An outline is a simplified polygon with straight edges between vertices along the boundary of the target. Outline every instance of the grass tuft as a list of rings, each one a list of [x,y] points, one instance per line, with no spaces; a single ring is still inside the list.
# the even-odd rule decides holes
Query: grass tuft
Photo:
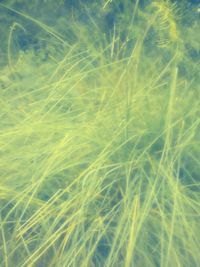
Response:
[[[100,267],[169,266],[192,267],[200,265],[200,237],[199,226],[200,206],[199,202],[200,144],[199,140],[200,124],[199,116],[200,112],[198,63],[194,66],[189,54],[184,54],[184,32],[174,17],[175,7],[168,1],[154,1],[145,10],[136,1],[133,14],[124,14],[121,19],[130,24],[126,33],[118,22],[114,23],[112,30],[105,33],[94,19],[88,15],[89,25],[74,20],[70,27],[73,38],[61,35],[36,18],[7,6],[1,4],[1,8],[8,9],[30,23],[35,24],[45,32],[44,37],[47,46],[37,51],[32,47],[25,51],[17,51],[14,42],[15,28],[26,29],[20,23],[14,22],[8,35],[7,57],[9,62],[0,68],[0,153],[1,157],[0,170],[0,266],[11,267],[41,266],[58,267]],[[105,1],[99,10],[112,9],[113,1]],[[157,46],[163,36],[168,36],[167,46]],[[163,25],[157,25],[162,20]]]

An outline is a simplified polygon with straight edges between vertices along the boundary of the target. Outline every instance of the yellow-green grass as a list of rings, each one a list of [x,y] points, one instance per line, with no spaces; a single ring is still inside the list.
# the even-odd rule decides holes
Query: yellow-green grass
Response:
[[[154,14],[142,33],[130,50],[114,33],[111,41],[106,43],[89,43],[93,36],[90,27],[80,31],[80,42],[70,45],[63,45],[62,58],[51,56],[45,62],[37,62],[38,56],[30,51],[23,53],[17,61],[12,58],[11,43],[8,44],[8,66],[1,70],[0,112],[1,110],[0,131],[1,159],[0,168],[1,175],[0,184],[0,266],[11,267],[15,266],[62,267],[122,267],[165,267],[169,266],[194,267],[200,265],[200,241],[199,218],[200,213],[199,192],[200,155],[199,136],[200,111],[199,90],[196,78],[189,80],[180,72],[180,46],[172,42],[168,60],[164,58],[165,48],[157,48],[158,54],[148,54],[145,39],[156,18]],[[38,25],[51,34],[50,29],[37,21]],[[52,33],[56,39],[63,42],[57,33]],[[13,27],[9,35],[12,42]],[[79,26],[73,25],[75,33]]]

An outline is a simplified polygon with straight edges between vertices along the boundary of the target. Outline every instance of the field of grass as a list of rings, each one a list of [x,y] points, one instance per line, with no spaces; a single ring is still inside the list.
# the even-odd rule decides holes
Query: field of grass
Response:
[[[104,32],[106,25],[100,26],[101,19],[87,13],[87,23],[74,19],[68,24],[65,36],[64,22],[60,23],[61,30],[49,26],[40,20],[10,6],[0,5],[0,12],[14,14],[25,23],[6,16],[12,22],[7,30],[6,46],[0,45],[5,62],[0,69],[0,231],[0,267],[169,267],[200,267],[200,95],[199,18],[197,14],[192,23],[181,25],[181,11],[168,1],[151,1],[147,7],[140,6],[138,0],[132,6],[128,5],[113,24],[109,31]],[[40,32],[38,37],[39,48],[30,45],[27,49],[20,49],[15,37],[25,31],[29,27],[36,27]],[[113,8],[113,1],[106,1],[99,7],[99,12]]]

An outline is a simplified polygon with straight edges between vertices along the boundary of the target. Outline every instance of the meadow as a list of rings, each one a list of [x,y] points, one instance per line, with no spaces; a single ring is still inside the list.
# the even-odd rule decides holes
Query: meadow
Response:
[[[173,1],[131,1],[127,0],[99,1],[17,1],[9,0],[0,2],[0,32],[2,40],[0,47],[0,158],[0,267],[183,267],[200,267],[200,176],[200,31],[200,22],[197,6],[181,6]]]

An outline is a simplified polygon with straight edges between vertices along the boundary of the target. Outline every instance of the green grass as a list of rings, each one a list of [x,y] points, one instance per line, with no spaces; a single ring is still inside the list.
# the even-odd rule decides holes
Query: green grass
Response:
[[[48,57],[44,59],[45,49],[37,53],[32,49],[17,53],[12,52],[14,31],[17,24],[10,30],[7,52],[8,62],[0,71],[0,140],[1,152],[0,173],[0,267],[24,267],[28,266],[47,267],[169,267],[195,267],[200,265],[200,232],[199,227],[200,205],[199,177],[200,169],[200,135],[199,64],[184,51],[185,31],[181,28],[175,33],[175,22],[172,10],[165,6],[150,14],[157,4],[150,6],[150,13],[143,19],[144,13],[136,6],[134,16],[139,12],[141,19],[131,18],[133,30],[137,38],[133,43],[128,39],[122,42],[121,33],[116,28],[108,39],[99,29],[95,31],[97,25],[91,18],[91,26],[83,25],[73,22],[71,30],[78,40],[74,43],[64,39],[58,34],[40,21],[20,12],[20,16],[42,28],[52,41],[49,45]],[[169,26],[167,33],[159,27],[158,22],[163,19],[163,23]],[[169,22],[164,16],[170,11]],[[161,42],[162,37],[168,38],[168,42]]]

